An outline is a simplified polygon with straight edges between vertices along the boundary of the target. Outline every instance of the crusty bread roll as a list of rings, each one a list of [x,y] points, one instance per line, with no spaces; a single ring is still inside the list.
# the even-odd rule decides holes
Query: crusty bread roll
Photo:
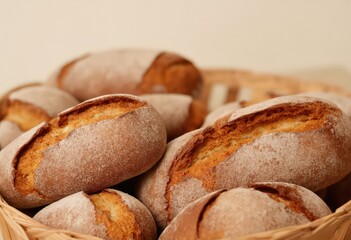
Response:
[[[220,189],[228,189],[261,181],[277,181],[294,183],[316,191],[324,188],[336,182],[348,174],[351,168],[350,154],[351,144],[351,125],[350,120],[341,110],[331,103],[315,98],[299,96],[288,96],[277,98],[238,110],[225,121],[217,121],[214,126],[188,133],[174,140],[168,144],[166,152],[158,164],[142,177],[137,190],[137,196],[152,212],[158,225],[163,228],[189,203],[213,191]]]
[[[53,87],[43,86],[36,84],[22,86],[10,91],[6,94],[5,94],[1,100],[1,109],[0,118],[1,122],[0,133],[0,147],[3,148],[15,138],[25,131],[37,125],[42,122],[47,121],[56,116],[60,112],[77,104],[78,104],[78,100],[66,92]]]
[[[233,112],[242,108],[245,107],[245,102],[242,102],[237,101],[233,102],[227,103],[213,110],[206,116],[203,124],[202,127],[207,127],[212,125],[219,119],[224,117],[225,116],[231,115]]]
[[[200,73],[194,65],[188,60],[178,55],[172,53],[150,50],[123,49],[125,50],[113,50],[90,54],[85,55],[70,62],[62,67],[50,77],[48,83],[63,89],[71,93],[80,100],[84,100],[102,95],[113,93],[125,93],[138,95],[145,93],[179,93],[191,95],[195,97],[199,97],[202,84],[202,78]]]
[[[7,201],[12,205],[19,208],[30,208],[45,205],[63,197],[79,191],[96,192],[147,171],[159,160],[164,151],[166,143],[166,130],[163,122],[157,111],[141,98],[129,95],[116,94],[99,97],[82,103],[59,114],[57,118],[41,124],[18,137],[13,142],[0,152],[0,192]]]
[[[315,194],[305,188],[296,185],[276,182],[277,183],[259,183],[252,186],[252,188],[237,188],[226,191],[219,191],[211,193],[201,198],[187,206],[171,223],[160,236],[160,240],[172,239],[175,240],[185,239],[189,240],[206,239],[237,239],[242,236],[250,234],[284,227],[307,223],[330,214],[331,212],[327,205]]]
[[[92,195],[88,195],[83,192],[79,192],[55,202],[39,211],[34,217],[34,219],[50,227],[58,229],[63,229],[111,240],[122,240],[126,239],[145,240],[149,240],[156,239],[156,226],[151,214],[147,208],[139,201],[133,197],[122,192],[110,189],[107,189],[103,191]]]
[[[202,124],[207,113],[206,108],[202,102],[195,100],[190,96],[182,94],[146,94],[140,96],[143,98],[155,108],[160,114],[166,125],[167,131],[168,140],[171,140],[185,133],[199,128]]]

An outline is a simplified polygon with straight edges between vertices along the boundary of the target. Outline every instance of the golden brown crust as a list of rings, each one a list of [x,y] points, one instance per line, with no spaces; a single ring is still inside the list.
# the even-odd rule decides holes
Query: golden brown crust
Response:
[[[40,210],[34,217],[34,219],[50,227],[68,230],[91,235],[110,240],[134,239],[138,240],[145,239],[156,240],[156,227],[153,219],[148,209],[144,206],[135,198],[120,191],[110,189],[106,189],[101,192],[92,195],[88,195],[83,192],[79,192],[66,197]]]
[[[47,121],[56,116],[60,112],[79,103],[74,97],[63,91],[58,89],[37,84],[30,84],[28,85],[22,86],[8,92],[1,100],[1,113],[0,120],[10,122],[18,126],[21,132],[26,131],[42,122]],[[5,133],[8,135],[0,135],[0,141],[9,143],[17,136],[19,135],[16,129],[12,128],[13,131],[10,130]],[[7,145],[2,145],[3,147]]]
[[[194,97],[199,97],[202,85],[202,78],[200,73],[194,65],[188,60],[175,54],[169,53],[163,53],[159,54],[152,64],[145,73],[142,81],[137,88],[140,93],[160,92],[169,93],[177,93],[191,95]]]
[[[184,126],[185,126],[184,134],[185,132],[189,132],[199,128],[202,126],[204,119],[207,114],[207,110],[204,104],[201,102],[197,100],[194,100],[189,107],[189,114]]]
[[[5,177],[3,181],[4,186],[0,188],[1,192],[10,203],[22,208],[33,207],[48,203],[75,192],[82,190],[89,192],[94,192],[116,184],[146,171],[160,158],[163,153],[166,141],[166,134],[164,125],[157,112],[139,98],[127,95],[110,95],[91,100],[83,103],[62,113],[56,118],[25,135],[19,143],[13,145],[8,152],[2,152],[4,169],[9,169],[13,166],[14,175]]]
[[[9,100],[8,103],[5,115],[3,116],[3,120],[6,120],[17,124],[22,131],[26,131],[42,122],[49,120],[51,118],[45,110],[36,106],[32,105],[32,104],[17,100]]]
[[[148,173],[147,177],[158,183],[156,188],[151,186],[150,182],[144,181],[139,189],[143,201],[148,197],[152,198],[153,202],[144,201],[152,212],[159,226],[164,227],[186,205],[209,192],[219,189],[227,189],[240,186],[244,186],[260,181],[286,181],[307,187],[315,191],[331,184],[347,174],[351,167],[349,149],[351,145],[350,132],[350,121],[340,110],[330,103],[311,98],[293,96],[279,98],[238,110],[230,116],[223,117],[228,121],[219,121],[214,126],[203,129],[195,133],[189,133],[187,140],[175,139],[167,150],[173,152],[173,148],[177,149],[175,154],[166,154],[157,166]]]
[[[127,205],[123,203],[122,198],[117,194],[104,191],[99,193],[88,196],[95,208],[96,224],[101,224],[106,226],[106,231],[108,238],[113,239],[130,239],[141,240],[141,230],[132,211],[129,209]]]

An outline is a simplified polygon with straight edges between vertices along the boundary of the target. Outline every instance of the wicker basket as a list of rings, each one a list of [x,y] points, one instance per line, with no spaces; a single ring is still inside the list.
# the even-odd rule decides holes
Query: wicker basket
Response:
[[[210,108],[222,103],[237,100],[243,100],[251,102],[257,102],[265,100],[275,96],[293,94],[309,91],[321,91],[332,92],[347,96],[351,96],[349,92],[341,88],[326,85],[315,82],[303,82],[292,78],[262,74],[258,74],[244,71],[224,70],[203,70],[203,74],[205,79],[205,87],[201,99],[208,104]],[[330,215],[307,224],[278,229],[246,236],[241,238],[243,240],[283,240],[298,239],[321,240],[351,240],[351,200]],[[100,239],[95,237],[80,234],[68,231],[53,229],[43,225],[35,221],[31,218],[18,210],[8,205],[0,195],[0,240],[7,240],[12,239],[17,240],[36,239],[69,240],[76,239],[88,240]],[[221,101],[217,101],[219,97]]]

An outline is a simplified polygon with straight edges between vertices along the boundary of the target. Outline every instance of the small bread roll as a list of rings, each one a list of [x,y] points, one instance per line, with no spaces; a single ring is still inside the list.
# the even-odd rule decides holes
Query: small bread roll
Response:
[[[56,86],[69,92],[81,101],[102,95],[113,93],[125,93],[137,95],[148,93],[180,93],[199,97],[202,84],[202,78],[200,73],[194,65],[188,60],[178,55],[172,53],[149,50],[123,49],[125,50],[113,50],[90,54],[78,58],[68,63],[62,67],[48,80],[48,84]]]
[[[286,96],[267,101],[238,110],[229,117],[225,117],[226,121],[217,121],[215,125],[188,133],[170,142],[163,157],[158,164],[142,177],[137,190],[137,196],[151,211],[158,225],[163,228],[189,203],[211,192],[221,189],[228,189],[242,186],[246,186],[255,182],[270,181],[277,181],[293,183],[307,188],[313,191],[318,191],[340,180],[350,172],[351,168],[350,154],[351,144],[351,121],[341,110],[331,103],[315,98],[299,96]]]
[[[68,93],[53,87],[43,86],[33,84],[31,85],[26,85],[12,90],[1,99],[0,132],[0,147],[3,148],[15,138],[25,131],[26,131],[42,122],[47,121],[56,116],[59,112],[78,104],[78,101]]]
[[[10,205],[20,208],[31,208],[45,205],[78,191],[96,192],[143,173],[153,166],[160,158],[165,150],[166,140],[166,130],[163,122],[157,111],[144,100],[134,96],[117,94],[104,96],[87,101],[63,112],[49,122],[42,123],[21,135],[0,152],[0,192]]]
[[[68,230],[80,233],[94,236],[109,240],[122,240],[126,239],[145,240],[149,240],[156,239],[156,226],[151,214],[147,208],[143,204],[133,197],[122,192],[110,189],[107,189],[99,193],[88,195],[83,192],[79,192],[64,198],[40,210],[34,217],[34,219],[52,228]]]
[[[237,239],[242,236],[259,232],[290,226],[307,223],[331,214],[331,212],[327,205],[315,194],[305,188],[291,184],[274,182],[276,183],[261,183],[255,184],[250,188],[237,188],[226,191],[218,191],[209,194],[188,205],[170,224],[161,235],[159,239],[162,240],[171,239],[176,240],[185,239],[189,240],[204,239]]]
[[[146,94],[140,96],[143,98],[155,108],[160,114],[166,125],[167,131],[168,141],[169,141],[185,133],[196,129],[201,127],[207,112],[206,108],[202,102],[195,100],[190,96],[181,94]]]

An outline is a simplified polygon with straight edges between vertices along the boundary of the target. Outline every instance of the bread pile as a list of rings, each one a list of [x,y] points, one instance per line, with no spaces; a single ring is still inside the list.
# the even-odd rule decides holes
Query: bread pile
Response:
[[[351,131],[350,98],[328,94],[307,94],[282,96],[251,105],[243,102],[232,102],[208,113],[206,105],[201,99],[204,81],[199,70],[188,60],[174,53],[143,50],[112,50],[82,56],[60,67],[46,82],[18,87],[6,93],[1,100],[0,145],[0,193],[9,204],[19,209],[43,208],[35,214],[34,219],[53,228],[69,230],[106,239],[205,239],[235,239],[253,233],[310,222],[330,214],[333,210],[351,199],[350,187],[351,157]],[[320,198],[316,193],[324,191]]]

